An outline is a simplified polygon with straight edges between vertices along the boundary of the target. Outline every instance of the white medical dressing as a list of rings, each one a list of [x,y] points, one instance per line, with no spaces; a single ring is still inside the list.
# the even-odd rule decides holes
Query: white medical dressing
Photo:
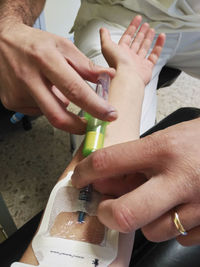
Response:
[[[100,200],[100,195],[96,192],[93,193],[92,200],[85,211],[87,214],[85,225],[77,222],[79,207],[78,197],[79,191],[72,186],[70,181],[72,173],[71,171],[64,179],[57,183],[52,191],[43,216],[42,222],[37,233],[33,239],[32,243],[32,247],[40,267],[56,267],[54,266],[64,267],[68,266],[73,267],[83,267],[96,266],[100,267],[113,266],[116,259],[121,261],[123,266],[128,266],[130,252],[131,252],[133,241],[133,235],[119,234],[117,231],[108,229],[97,220],[96,213],[96,209]],[[21,263],[13,263],[10,267],[29,267],[33,265]],[[130,243],[131,251],[127,253],[123,248],[125,243]]]

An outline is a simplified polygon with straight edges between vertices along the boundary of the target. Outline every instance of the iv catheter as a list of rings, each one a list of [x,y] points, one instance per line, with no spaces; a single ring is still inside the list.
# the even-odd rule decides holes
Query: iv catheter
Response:
[[[92,153],[93,152],[101,148],[103,148],[105,132],[108,122],[100,120],[94,117],[87,113],[85,113],[85,117],[87,121],[87,128],[82,152],[84,157],[86,157]],[[85,214],[84,210],[86,209],[87,203],[91,201],[92,189],[92,185],[88,185],[80,190],[79,197],[80,205],[81,207],[78,216],[78,222],[82,223],[84,220]],[[107,101],[108,99],[108,91],[110,82],[110,78],[108,74],[104,73],[102,73],[99,77],[97,82],[96,91],[97,95],[101,97],[105,100]]]

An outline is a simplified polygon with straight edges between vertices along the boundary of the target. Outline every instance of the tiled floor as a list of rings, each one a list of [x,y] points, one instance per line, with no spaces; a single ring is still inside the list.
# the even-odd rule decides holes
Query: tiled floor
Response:
[[[71,157],[69,146],[69,134],[52,128],[44,117],[40,117],[32,122],[33,127],[31,131],[23,131],[20,126],[12,126],[9,122],[9,118],[4,116],[4,121],[0,118],[0,178],[0,190],[12,216],[18,228],[22,225],[38,212],[44,208],[50,192],[57,179],[61,174]],[[162,89],[158,91],[158,121],[173,111],[180,107],[187,106],[191,106],[200,107],[200,81],[196,79],[192,78],[185,74],[181,74],[180,78],[170,87]]]
[[[52,128],[44,117],[40,117],[33,121],[32,122],[32,131],[25,131],[21,128],[12,126],[6,133],[1,131],[0,152],[0,191],[18,228],[19,227],[44,208],[50,192],[55,183],[69,161],[70,161],[71,155],[68,144],[68,134],[64,132]]]

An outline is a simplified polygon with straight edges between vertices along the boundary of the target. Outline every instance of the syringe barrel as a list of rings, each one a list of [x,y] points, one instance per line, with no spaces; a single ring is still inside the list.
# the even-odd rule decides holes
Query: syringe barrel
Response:
[[[84,157],[88,156],[88,155],[97,150],[103,147],[104,141],[105,132],[108,122],[100,120],[94,117],[87,113],[85,113],[85,117],[87,121],[87,128],[83,149],[83,153]],[[96,92],[98,95],[106,100],[108,99],[108,91],[110,82],[110,78],[108,74],[104,73],[101,73],[97,81]]]

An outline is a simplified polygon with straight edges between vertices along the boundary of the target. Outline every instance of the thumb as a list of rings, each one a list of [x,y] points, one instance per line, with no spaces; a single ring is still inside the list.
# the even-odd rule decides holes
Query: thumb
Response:
[[[105,49],[109,48],[112,43],[111,36],[110,37],[110,32],[105,28],[101,28],[100,31],[100,38],[102,50]]]
[[[101,28],[100,31],[101,48],[103,54],[110,67],[116,67],[116,63],[114,57],[112,56],[113,50],[113,49],[115,46],[111,39],[110,32],[105,28]]]
[[[65,41],[66,42],[61,42],[60,44],[62,48],[62,53],[65,57],[68,63],[83,79],[96,83],[99,75],[103,72],[107,73],[111,78],[113,78],[115,74],[115,70],[112,68],[108,68],[99,66],[95,64],[77,48],[75,45],[68,41],[67,42]]]
[[[96,83],[97,83],[99,76],[101,73],[105,73],[109,75],[111,79],[115,76],[115,70],[114,68],[104,67],[94,64],[91,60],[88,59],[85,63],[87,64],[73,66],[73,67],[80,75],[84,79],[91,82]]]

